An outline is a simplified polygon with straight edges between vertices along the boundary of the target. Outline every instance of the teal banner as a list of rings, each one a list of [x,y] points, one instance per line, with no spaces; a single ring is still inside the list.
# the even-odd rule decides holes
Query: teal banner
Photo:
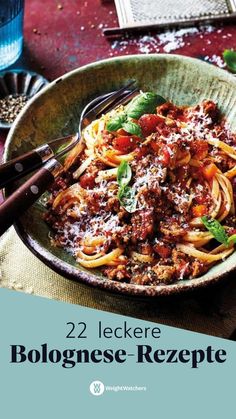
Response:
[[[179,418],[184,419],[215,418],[235,418],[235,382],[236,368],[235,343],[231,341],[182,330],[136,319],[49,300],[4,289],[0,289],[0,417],[5,419],[80,418],[91,419],[95,418],[109,419],[154,417],[166,419]]]

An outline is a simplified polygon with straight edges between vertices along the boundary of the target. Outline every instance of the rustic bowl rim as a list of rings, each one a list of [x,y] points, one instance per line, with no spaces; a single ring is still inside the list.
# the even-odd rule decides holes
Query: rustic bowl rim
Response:
[[[145,286],[133,284],[128,284],[99,277],[95,274],[87,271],[82,271],[50,253],[51,252],[41,245],[29,235],[20,221],[16,221],[15,228],[17,233],[23,242],[33,254],[51,269],[68,279],[80,282],[89,286],[111,292],[116,294],[137,297],[153,298],[165,296],[173,296],[213,285],[227,278],[228,274],[234,271],[236,267],[236,263],[229,267],[226,264],[223,271],[217,273],[211,273],[207,278],[201,277],[168,285]],[[7,161],[8,153],[15,127],[17,126],[20,121],[21,117],[38,97],[42,95],[58,83],[76,74],[80,74],[89,69],[94,69],[113,61],[122,61],[136,59],[144,59],[147,55],[138,54],[110,58],[91,63],[73,70],[59,77],[45,87],[30,99],[13,124],[7,138],[3,157],[3,161]],[[233,75],[225,71],[210,64],[195,58],[183,56],[175,54],[147,54],[151,58],[155,58],[159,60],[168,58],[185,61],[187,63],[194,63],[199,66],[208,67],[211,71],[216,73],[236,85],[236,80]]]

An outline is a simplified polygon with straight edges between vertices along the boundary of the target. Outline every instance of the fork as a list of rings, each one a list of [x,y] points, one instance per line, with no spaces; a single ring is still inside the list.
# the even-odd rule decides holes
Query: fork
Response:
[[[133,80],[120,89],[114,92],[103,95],[93,100],[86,105],[81,114],[79,125],[79,132],[63,137],[54,139],[47,143],[42,145],[37,148],[26,153],[1,165],[0,166],[0,189],[5,187],[14,181],[20,179],[37,168],[41,166],[53,157],[59,158],[73,148],[80,140],[82,131],[91,121],[99,116],[103,112],[108,111],[111,106],[117,106],[125,101],[128,101],[137,89],[126,91],[130,86],[134,84]]]
[[[40,154],[37,149],[7,163],[1,166],[5,172],[10,172],[14,179],[21,177],[43,164],[43,166],[31,177],[6,199],[0,207],[0,236],[42,195],[63,171],[63,166],[57,159],[61,157],[81,142],[81,133],[84,128],[103,112],[108,112],[118,106],[126,103],[137,93],[137,89],[127,91],[126,89],[131,86],[134,82],[130,82],[129,84],[110,94],[103,95],[92,101],[84,108],[81,114],[79,125],[79,132],[70,136],[65,137],[54,140],[44,145],[44,150],[48,146],[51,150],[48,158],[45,164],[45,155]],[[61,147],[63,140],[70,143],[61,151],[56,151],[56,147]],[[21,173],[17,172],[18,165],[22,165],[23,169]],[[6,184],[7,180],[2,183]],[[31,160],[34,163],[30,164]]]

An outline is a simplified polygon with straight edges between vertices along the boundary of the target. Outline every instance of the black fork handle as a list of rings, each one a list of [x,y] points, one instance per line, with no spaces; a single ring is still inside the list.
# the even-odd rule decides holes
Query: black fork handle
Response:
[[[29,179],[7,198],[4,202],[0,207],[0,236],[36,201],[48,188],[54,181],[56,176],[62,171],[62,166],[56,159],[52,159],[47,163]]]
[[[48,144],[45,144],[16,158],[11,160],[4,164],[0,165],[0,189],[1,189],[13,182],[21,178],[32,171],[39,167],[48,160],[53,157],[53,152]]]

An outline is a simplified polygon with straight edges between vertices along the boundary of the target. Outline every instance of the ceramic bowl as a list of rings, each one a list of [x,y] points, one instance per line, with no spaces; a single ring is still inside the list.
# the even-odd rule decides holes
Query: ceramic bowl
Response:
[[[106,60],[77,69],[65,75],[52,83],[30,101],[15,122],[8,136],[4,158],[7,160],[31,149],[46,141],[62,135],[70,134],[77,130],[80,113],[84,105],[97,95],[116,89],[132,78],[136,79],[140,89],[157,91],[161,95],[179,105],[191,105],[199,103],[204,99],[211,99],[218,103],[219,107],[228,119],[233,130],[236,130],[236,81],[232,75],[211,65],[198,60],[181,56],[159,54],[157,55],[143,55],[129,56]],[[49,236],[49,228],[42,219],[42,215],[45,210],[42,204],[38,202],[28,210],[17,224],[17,231],[21,238],[33,253],[46,264],[57,272],[68,278],[110,291],[137,296],[153,297],[181,293],[221,281],[229,273],[236,267],[236,253],[232,254],[227,260],[215,266],[207,273],[201,277],[189,280],[180,281],[171,285],[145,286],[126,284],[115,281],[108,280],[95,270],[89,271],[77,265],[74,259],[62,249],[51,246]]]
[[[0,73],[0,100],[10,95],[24,94],[27,98],[31,98],[49,83],[46,79],[39,74],[31,71],[25,70],[21,70],[17,69],[13,70],[4,71]],[[0,128],[5,129],[10,129],[12,124],[8,123],[4,121],[0,120]]]

